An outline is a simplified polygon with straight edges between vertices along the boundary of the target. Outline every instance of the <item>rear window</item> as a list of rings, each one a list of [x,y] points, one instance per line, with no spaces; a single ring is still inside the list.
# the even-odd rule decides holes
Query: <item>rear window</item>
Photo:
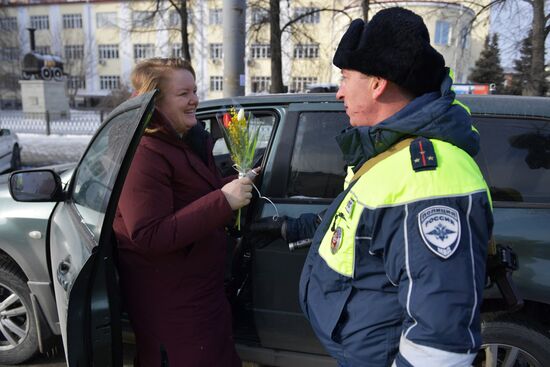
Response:
[[[550,121],[532,119],[478,118],[474,122],[481,135],[481,150],[476,158],[488,184],[494,201],[511,201],[531,203],[550,203]]]
[[[341,151],[335,139],[341,130],[349,126],[349,120],[345,112],[304,112],[300,114],[291,162],[291,172],[287,188],[287,197],[294,197],[335,198],[343,189],[343,185],[346,172],[346,165]]]

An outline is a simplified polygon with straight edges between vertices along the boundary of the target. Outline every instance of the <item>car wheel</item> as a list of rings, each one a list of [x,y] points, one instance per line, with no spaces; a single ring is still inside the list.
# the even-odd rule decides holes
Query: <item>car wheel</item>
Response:
[[[20,149],[18,145],[15,145],[13,148],[12,152],[11,165],[11,169],[14,170],[20,169],[21,165],[21,160]]]
[[[14,265],[7,263],[0,263],[0,365],[7,364],[16,364],[27,360],[33,356],[38,350],[38,335],[30,297],[30,292],[22,274]]]
[[[474,362],[474,367],[541,367],[548,366],[550,362],[550,340],[548,335],[532,327],[525,322],[516,320],[511,320],[507,321],[491,321],[482,323],[482,335],[483,341],[482,348]]]

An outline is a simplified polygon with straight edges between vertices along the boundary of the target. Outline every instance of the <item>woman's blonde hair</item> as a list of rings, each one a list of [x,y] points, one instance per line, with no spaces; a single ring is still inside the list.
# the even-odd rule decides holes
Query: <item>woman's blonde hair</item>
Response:
[[[162,99],[163,93],[163,84],[167,78],[169,70],[186,70],[192,73],[194,80],[196,77],[195,72],[190,62],[180,58],[164,58],[156,57],[141,61],[136,65],[131,74],[131,80],[135,96],[140,95],[158,88],[160,92],[156,98],[158,100]]]

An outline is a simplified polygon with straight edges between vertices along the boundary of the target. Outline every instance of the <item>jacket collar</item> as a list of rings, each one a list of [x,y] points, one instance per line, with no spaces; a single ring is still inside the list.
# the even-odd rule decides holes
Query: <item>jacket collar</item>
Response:
[[[186,157],[192,170],[208,182],[212,188],[216,189],[220,187],[221,182],[217,174],[217,170],[209,152],[212,152],[212,141],[208,133],[199,121],[184,137],[176,132],[169,120],[164,114],[157,109],[155,109],[149,128],[155,130],[151,132],[146,132],[145,135],[165,142],[182,150]],[[204,149],[205,159],[203,160],[199,154],[195,151],[197,149]]]
[[[413,136],[421,136],[446,141],[464,150],[472,156],[478,153],[479,147],[479,135],[472,127],[471,118],[468,111],[459,104],[455,103],[455,93],[451,90],[452,80],[448,75],[442,83],[440,91],[428,93],[418,97],[412,101],[400,111],[375,126],[367,126],[351,127],[344,130],[336,139],[344,155],[344,159],[349,166],[358,168],[362,163],[386,150],[402,139]]]

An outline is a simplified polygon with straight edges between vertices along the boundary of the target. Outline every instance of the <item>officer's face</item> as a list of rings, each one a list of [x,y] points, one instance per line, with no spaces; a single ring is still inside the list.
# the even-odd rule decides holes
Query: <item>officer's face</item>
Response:
[[[349,117],[352,126],[371,126],[379,122],[375,120],[375,106],[373,98],[372,83],[374,77],[369,76],[355,70],[343,69],[339,89],[336,95],[337,99],[344,101],[346,112]]]

